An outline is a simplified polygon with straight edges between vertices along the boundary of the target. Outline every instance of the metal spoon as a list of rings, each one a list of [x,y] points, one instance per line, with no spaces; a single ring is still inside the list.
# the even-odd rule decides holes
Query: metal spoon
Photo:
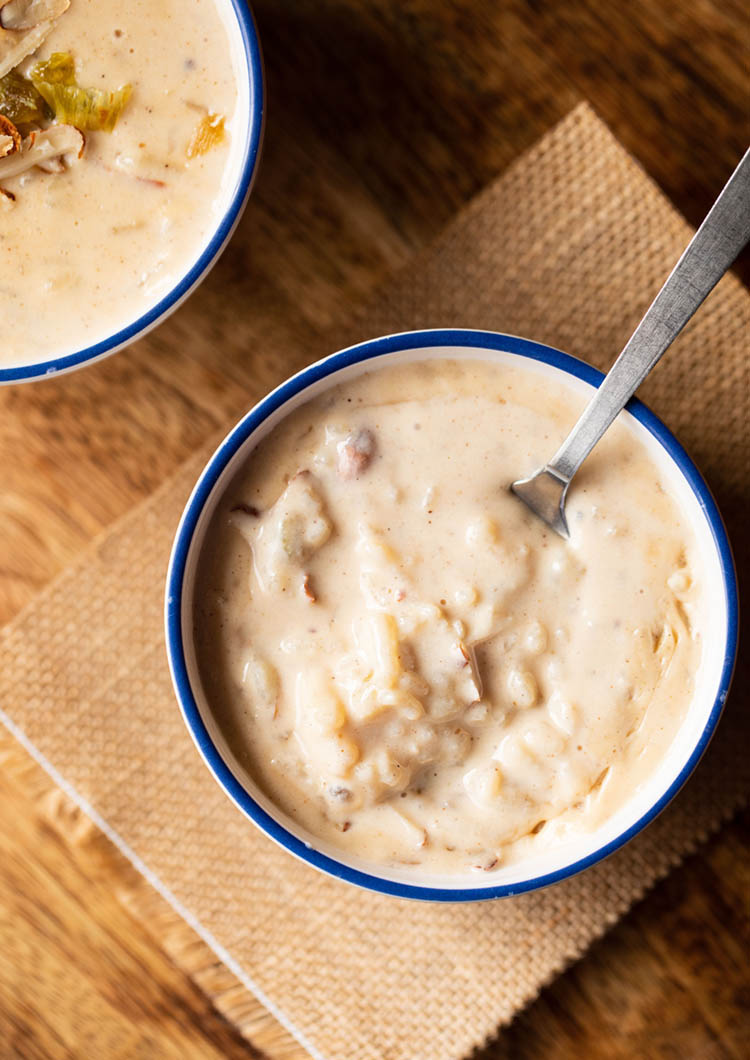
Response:
[[[566,540],[569,536],[565,513],[566,495],[574,474],[621,410],[750,239],[750,154],[748,150],[592,399],[552,460],[529,477],[512,482],[510,488],[528,507]]]

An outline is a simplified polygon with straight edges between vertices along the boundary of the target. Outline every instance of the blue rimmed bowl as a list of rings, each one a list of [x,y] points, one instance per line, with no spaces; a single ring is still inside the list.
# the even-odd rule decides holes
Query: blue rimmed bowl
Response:
[[[485,875],[428,876],[404,867],[392,868],[368,863],[316,838],[278,809],[244,772],[215,722],[198,673],[193,642],[193,595],[197,563],[208,524],[226,487],[262,438],[292,410],[329,387],[385,363],[441,358],[475,358],[500,363],[526,361],[529,369],[588,396],[604,377],[593,367],[550,347],[514,336],[471,330],[431,330],[377,338],[329,356],[286,381],[248,412],[220,445],[203,472],[187,504],[176,534],[168,575],[166,598],[166,639],[172,679],[185,722],[209,770],[228,796],[263,832],[296,857],[333,876],[368,889],[402,897],[440,901],[466,901],[504,897],[536,889],[561,880],[595,864],[627,842],[660,813],[687,780],[708,745],[720,717],[729,688],[737,650],[738,604],[734,564],[723,521],[707,486],[693,462],[665,425],[642,403],[633,399],[622,419],[646,446],[696,535],[704,566],[710,639],[707,643],[685,720],[657,770],[631,796],[628,802],[596,831],[579,836],[524,861],[494,870],[490,884]]]
[[[238,81],[238,129],[244,130],[244,140],[238,143],[230,158],[229,166],[236,175],[233,185],[228,187],[220,217],[216,225],[182,276],[170,291],[136,319],[84,349],[61,354],[47,360],[0,366],[0,384],[18,383],[52,376],[71,371],[112,354],[140,338],[164,320],[182,304],[202,281],[218,259],[238,224],[250,193],[257,169],[262,144],[265,114],[265,97],[262,55],[256,24],[246,0],[221,0],[220,7],[230,34],[230,44],[237,57],[237,69],[242,76]]]

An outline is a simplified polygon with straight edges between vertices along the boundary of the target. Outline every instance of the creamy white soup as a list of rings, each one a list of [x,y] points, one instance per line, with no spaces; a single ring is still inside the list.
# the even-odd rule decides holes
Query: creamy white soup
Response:
[[[338,848],[377,863],[446,873],[491,871],[596,828],[616,812],[658,767],[687,712],[702,654],[705,592],[694,534],[646,448],[627,424],[616,422],[576,477],[566,506],[572,539],[562,541],[507,490],[508,482],[537,468],[562,439],[584,405],[583,396],[522,365],[433,360],[377,369],[331,389],[291,413],[260,443],[231,483],[212,518],[202,550],[194,600],[196,656],[207,701],[238,764],[291,819]]]
[[[236,178],[236,157],[243,133],[237,126],[238,71],[226,23],[227,5],[211,0],[129,0],[0,0],[0,315],[3,325],[0,364],[32,363],[88,347],[134,322],[169,292],[193,264],[220,221]]]

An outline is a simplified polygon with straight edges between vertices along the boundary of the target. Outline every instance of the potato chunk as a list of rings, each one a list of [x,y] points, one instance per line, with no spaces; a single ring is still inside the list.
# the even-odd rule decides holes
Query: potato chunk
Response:
[[[272,507],[262,516],[257,518],[243,511],[237,511],[232,514],[232,520],[253,549],[255,571],[262,590],[266,592],[285,592],[295,580],[299,582],[300,590],[304,592],[305,576],[302,567],[328,539],[332,530],[332,525],[327,515],[313,475],[308,471],[301,471],[291,479],[287,487]]]

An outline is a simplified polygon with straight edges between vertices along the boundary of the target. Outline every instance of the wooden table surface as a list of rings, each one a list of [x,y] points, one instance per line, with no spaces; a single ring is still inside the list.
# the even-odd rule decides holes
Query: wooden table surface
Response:
[[[263,0],[255,5],[267,66],[269,104],[266,147],[259,178],[244,221],[218,267],[190,302],[152,336],[113,358],[66,378],[0,391],[0,621],[9,620],[100,531],[156,487],[208,435],[299,364],[263,354],[269,339],[317,337],[381,278],[436,235],[455,211],[584,97],[693,223],[698,222],[750,140],[747,0],[283,0]],[[196,942],[191,976],[172,961],[173,937],[188,930],[145,889],[132,869],[3,730],[0,752],[0,1057],[262,1057],[301,1060],[306,1055]],[[691,857],[528,1009],[481,1058],[520,1057],[747,1057],[750,1034],[747,972],[750,814],[744,813]],[[221,1013],[238,1018],[244,1038]]]

